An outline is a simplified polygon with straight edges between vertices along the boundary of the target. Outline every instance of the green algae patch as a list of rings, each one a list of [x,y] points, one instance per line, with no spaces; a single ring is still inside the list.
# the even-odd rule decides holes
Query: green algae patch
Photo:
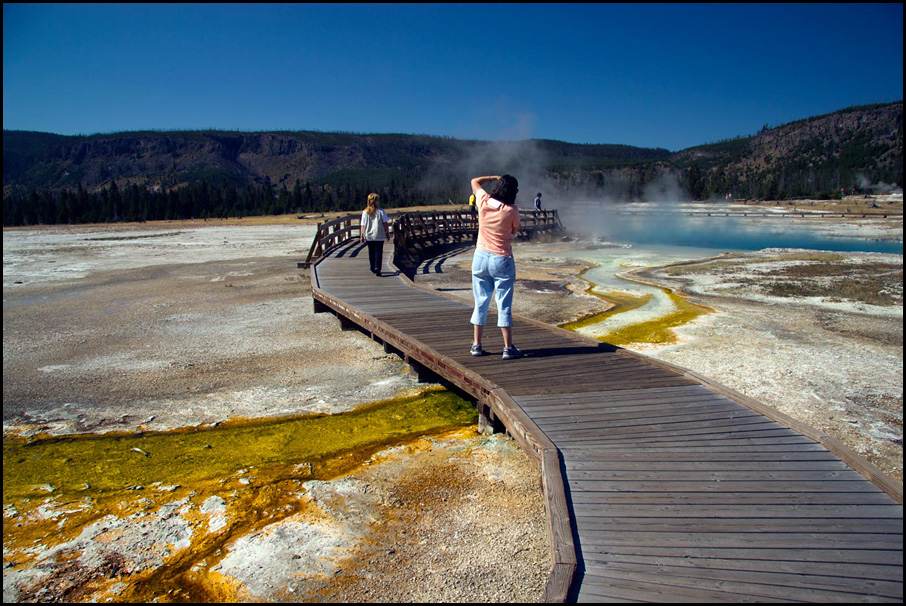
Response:
[[[449,391],[437,389],[412,397],[382,401],[351,412],[332,415],[312,415],[274,420],[253,420],[230,422],[215,428],[123,435],[87,435],[37,439],[3,438],[3,503],[15,499],[48,495],[106,493],[155,485],[190,485],[232,475],[244,468],[292,464],[303,470],[308,477],[316,477],[351,453],[369,454],[384,446],[426,433],[438,432],[475,423],[478,416],[472,404]]]
[[[560,324],[559,327],[569,330],[575,330],[596,324],[618,314],[633,310],[642,307],[650,301],[653,295],[647,294],[639,296],[628,293],[613,291],[609,292],[605,295],[593,292],[594,285],[585,290],[587,292],[610,303],[615,306],[604,312],[593,314],[577,320]]]
[[[712,312],[711,308],[691,302],[665,287],[620,275],[624,279],[660,289],[668,296],[676,307],[676,311],[655,319],[630,325],[597,337],[598,340],[617,346],[624,346],[635,343],[656,344],[660,345],[674,343],[677,337],[672,329],[683,325],[692,321],[702,314]],[[610,291],[605,294],[594,292],[595,285],[593,284],[585,291],[614,305],[607,311],[595,314],[573,321],[560,324],[559,327],[573,331],[600,323],[613,316],[643,307],[653,298],[653,294],[636,295],[619,291]]]
[[[51,438],[4,438],[4,575],[20,570],[22,596],[50,595],[61,601],[170,602],[212,603],[244,601],[250,597],[239,581],[220,574],[216,568],[237,538],[255,535],[288,518],[301,525],[316,524],[327,515],[307,493],[307,480],[329,481],[370,463],[381,463],[378,455],[390,445],[412,453],[429,446],[439,437],[454,437],[472,431],[478,415],[472,403],[438,387],[416,396],[377,402],[349,413],[232,421],[214,428],[128,435],[88,435]],[[42,565],[47,575],[30,581],[28,569]]]
[[[597,339],[618,346],[624,346],[635,343],[642,343],[664,345],[676,342],[676,333],[671,329],[687,324],[703,314],[711,311],[711,309],[691,302],[665,288],[660,288],[671,300],[678,310],[664,316],[648,321],[630,325],[619,329],[602,336]]]

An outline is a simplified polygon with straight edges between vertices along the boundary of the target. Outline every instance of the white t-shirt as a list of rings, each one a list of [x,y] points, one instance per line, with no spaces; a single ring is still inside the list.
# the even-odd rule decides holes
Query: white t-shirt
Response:
[[[367,211],[363,211],[361,221],[361,233],[366,241],[385,241],[387,236],[384,227],[384,223],[389,223],[389,217],[383,209],[378,209],[373,215],[369,215]]]

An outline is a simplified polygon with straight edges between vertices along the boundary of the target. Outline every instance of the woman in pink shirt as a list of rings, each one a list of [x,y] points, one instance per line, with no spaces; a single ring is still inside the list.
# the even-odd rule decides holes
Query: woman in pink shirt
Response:
[[[471,320],[474,327],[474,337],[470,355],[479,356],[485,354],[481,346],[483,329],[486,322],[492,291],[495,295],[498,312],[498,325],[501,329],[504,342],[503,359],[517,359],[524,355],[512,344],[512,300],[516,273],[511,243],[519,227],[519,211],[515,203],[518,181],[510,175],[476,177],[470,182],[478,206],[479,230],[472,268],[472,280],[475,305]],[[483,189],[484,183],[497,181],[490,194]]]

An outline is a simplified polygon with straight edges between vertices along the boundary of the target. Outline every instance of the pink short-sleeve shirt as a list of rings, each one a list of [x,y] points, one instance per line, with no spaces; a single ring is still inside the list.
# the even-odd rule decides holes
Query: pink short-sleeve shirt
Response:
[[[485,190],[479,189],[476,195],[479,212],[479,233],[477,241],[477,248],[495,255],[513,257],[511,242],[519,226],[519,213],[518,208],[515,204],[511,205],[503,204],[491,198]]]

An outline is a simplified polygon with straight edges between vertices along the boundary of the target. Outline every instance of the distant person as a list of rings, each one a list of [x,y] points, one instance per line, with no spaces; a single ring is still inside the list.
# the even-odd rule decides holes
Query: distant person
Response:
[[[477,242],[478,233],[477,228],[478,219],[477,214],[476,198],[474,194],[471,194],[469,198],[469,210],[475,224],[476,230],[473,239],[473,244]]]
[[[536,212],[540,212],[542,210],[541,201],[542,194],[538,192],[534,201],[534,209]]]
[[[389,233],[389,218],[385,211],[379,207],[379,194],[372,193],[367,196],[367,205],[362,214],[361,220],[360,241],[367,244],[369,256],[370,270],[375,275],[380,276],[382,267],[383,245]]]
[[[481,356],[485,353],[482,348],[482,336],[487,317],[491,295],[494,291],[498,312],[498,325],[501,329],[504,342],[503,360],[518,359],[524,355],[514,346],[512,339],[512,303],[516,273],[511,243],[519,228],[519,210],[515,203],[519,183],[512,175],[475,177],[470,182],[477,202],[479,222],[479,232],[472,265],[472,281],[475,306],[471,320],[474,327],[474,338],[470,353],[474,356]],[[490,195],[483,188],[483,184],[492,181],[497,181]]]

